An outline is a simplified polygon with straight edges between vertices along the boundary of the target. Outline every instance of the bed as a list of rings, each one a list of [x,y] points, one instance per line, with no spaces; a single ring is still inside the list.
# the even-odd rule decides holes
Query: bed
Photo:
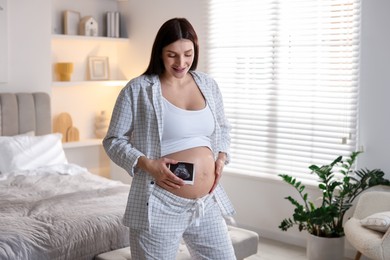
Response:
[[[117,181],[110,180],[93,174],[86,169],[78,165],[68,163],[61,142],[61,135],[51,132],[50,96],[45,93],[0,93],[0,259],[37,259],[41,260],[50,259],[93,259],[97,254],[129,246],[128,229],[122,223],[127,197],[130,186]]]

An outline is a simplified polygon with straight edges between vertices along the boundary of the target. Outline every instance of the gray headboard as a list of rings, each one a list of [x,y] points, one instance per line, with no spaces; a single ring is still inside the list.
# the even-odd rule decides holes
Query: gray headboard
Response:
[[[35,135],[42,135],[51,133],[52,129],[51,118],[51,112],[50,97],[47,93],[39,92],[34,93],[0,93],[0,136],[10,136],[25,133],[31,131],[35,131]]]

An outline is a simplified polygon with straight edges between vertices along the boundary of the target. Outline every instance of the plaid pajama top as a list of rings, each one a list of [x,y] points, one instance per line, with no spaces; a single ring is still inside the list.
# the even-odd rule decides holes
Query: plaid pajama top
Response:
[[[109,157],[118,165],[126,170],[133,178],[123,222],[127,226],[137,229],[149,229],[148,205],[149,197],[155,186],[153,177],[135,166],[140,156],[145,156],[151,159],[157,159],[161,157],[161,143],[163,124],[163,107],[161,86],[158,75],[143,75],[133,79],[121,90],[116,102],[107,134],[103,141],[103,146]],[[216,82],[212,78],[201,72],[191,71],[190,72],[205,98],[213,114],[216,127],[211,137],[212,150],[216,159],[219,152],[225,152],[227,156],[227,164],[230,159],[229,155],[230,137],[229,133],[230,127],[224,113],[222,96]],[[234,209],[227,195],[219,183],[214,193],[223,215],[230,215],[234,214]]]

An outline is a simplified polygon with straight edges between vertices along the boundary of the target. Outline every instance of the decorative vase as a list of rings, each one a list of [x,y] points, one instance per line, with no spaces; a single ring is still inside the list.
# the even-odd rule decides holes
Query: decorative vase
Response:
[[[106,112],[107,111],[101,111],[99,115],[96,117],[95,126],[95,133],[97,138],[104,138],[107,132],[109,124],[109,118]]]
[[[306,254],[308,260],[344,260],[344,251],[345,237],[330,238],[320,237],[309,234],[307,239],[307,243]]]
[[[73,74],[73,70],[74,66],[73,63],[67,62],[56,63],[56,70],[59,76],[59,80],[62,81],[70,81],[71,77],[72,72]]]

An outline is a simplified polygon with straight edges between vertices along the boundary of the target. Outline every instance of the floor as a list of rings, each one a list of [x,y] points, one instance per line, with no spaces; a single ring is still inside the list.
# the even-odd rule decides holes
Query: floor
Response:
[[[292,245],[285,244],[281,242],[276,241],[263,238],[260,238],[259,241],[258,252],[257,254],[245,259],[246,260],[302,260],[306,259],[306,253],[305,248],[300,247]],[[350,260],[349,258],[345,258],[345,260]]]

